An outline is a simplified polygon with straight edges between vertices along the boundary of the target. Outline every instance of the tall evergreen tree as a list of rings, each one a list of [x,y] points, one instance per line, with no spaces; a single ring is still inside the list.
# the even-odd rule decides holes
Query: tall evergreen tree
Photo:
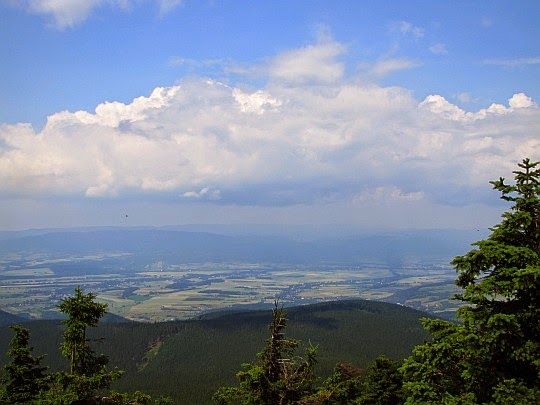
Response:
[[[73,297],[64,298],[58,306],[59,310],[68,316],[63,322],[66,327],[63,337],[63,341],[60,347],[62,353],[69,361],[69,373],[59,373],[57,379],[62,388],[73,394],[75,398],[81,399],[90,398],[96,390],[110,387],[111,382],[120,377],[124,373],[116,370],[107,372],[108,357],[103,354],[96,354],[90,346],[90,342],[87,336],[87,328],[95,327],[106,312],[107,305],[96,301],[96,296],[92,293],[84,294],[78,286]]]
[[[464,291],[455,297],[466,304],[458,311],[459,324],[438,320],[425,320],[425,326],[433,336],[433,341],[417,347],[402,368],[406,379],[405,386],[409,395],[408,403],[536,403],[540,397],[540,164],[524,159],[514,173],[514,184],[507,184],[504,178],[491,182],[494,188],[502,193],[501,199],[512,203],[510,210],[504,213],[502,222],[491,229],[492,233],[487,239],[474,243],[475,248],[452,262],[458,273],[456,284]]]
[[[68,316],[62,323],[67,327],[63,335],[64,340],[60,347],[62,354],[69,360],[70,374],[91,374],[99,370],[105,360],[102,356],[96,356],[93,350],[91,349],[86,335],[88,327],[96,327],[100,319],[106,312],[107,305],[95,301],[96,296],[92,293],[84,294],[78,286],[73,297],[64,298],[58,306],[59,310]]]
[[[239,383],[239,387],[224,387],[217,391],[213,398],[217,404],[245,404],[278,405],[295,403],[312,392],[315,377],[313,371],[316,360],[316,347],[308,348],[304,357],[295,355],[299,344],[297,340],[285,337],[284,331],[287,325],[286,310],[276,302],[272,312],[272,320],[269,326],[270,332],[270,337],[262,351],[258,354],[259,360],[253,364],[243,364],[244,370],[239,372],[237,376]]]
[[[44,355],[36,357],[32,356],[33,348],[29,346],[30,333],[28,329],[20,325],[9,326],[16,333],[9,346],[8,355],[12,357],[11,361],[3,366],[4,374],[1,379],[2,385],[0,392],[0,402],[4,404],[23,404],[28,403],[37,397],[40,392],[47,387],[47,377],[45,373],[47,367],[41,365]]]

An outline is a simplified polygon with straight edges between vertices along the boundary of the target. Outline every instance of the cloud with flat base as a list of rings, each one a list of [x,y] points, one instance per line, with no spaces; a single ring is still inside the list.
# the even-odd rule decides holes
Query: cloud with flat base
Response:
[[[524,93],[511,94],[507,102],[493,104],[477,111],[466,111],[436,93],[418,101],[407,88],[386,87],[357,80],[357,75],[345,76],[340,60],[347,48],[334,41],[325,41],[270,57],[266,85],[248,90],[240,85],[231,85],[201,77],[183,79],[175,86],[159,87],[129,103],[107,102],[97,105],[94,111],[62,111],[49,116],[44,129],[38,130],[24,123],[0,125],[0,191],[4,196],[119,199],[124,197],[159,200],[204,201],[214,204],[281,206],[301,204],[359,203],[361,196],[371,192],[375,197],[403,202],[428,201],[451,205],[482,202],[486,195],[480,190],[495,174],[509,174],[523,157],[540,160],[540,111],[536,102]]]

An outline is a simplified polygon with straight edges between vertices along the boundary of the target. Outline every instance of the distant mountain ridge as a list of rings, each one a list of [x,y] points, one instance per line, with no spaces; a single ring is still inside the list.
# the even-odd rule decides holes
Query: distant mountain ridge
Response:
[[[17,252],[42,252],[64,254],[87,254],[109,252],[126,252],[140,255],[147,254],[190,262],[225,262],[244,261],[251,262],[324,263],[326,262],[351,263],[366,259],[383,259],[387,261],[400,261],[410,258],[443,258],[449,260],[469,247],[478,237],[471,231],[430,230],[414,231],[398,231],[325,238],[302,241],[281,235],[237,235],[152,228],[92,228],[88,229],[43,231],[3,233],[0,242],[0,253]]]

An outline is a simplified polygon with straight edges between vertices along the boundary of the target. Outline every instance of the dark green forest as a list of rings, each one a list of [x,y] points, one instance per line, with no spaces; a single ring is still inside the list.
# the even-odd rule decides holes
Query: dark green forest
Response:
[[[267,310],[241,312],[215,313],[195,320],[155,323],[138,323],[114,319],[110,322],[101,322],[97,328],[89,330],[89,339],[103,339],[93,344],[96,350],[109,356],[110,364],[124,370],[125,374],[111,386],[118,391],[130,391],[140,390],[156,396],[167,395],[184,404],[209,403],[213,392],[223,385],[233,384],[240,364],[254,361],[268,336],[268,325],[271,320],[271,312]],[[287,333],[305,343],[320,346],[316,373],[322,377],[330,375],[335,365],[340,361],[353,363],[365,369],[380,353],[397,360],[407,356],[415,345],[420,343],[429,336],[421,325],[420,320],[425,313],[397,305],[373,301],[336,301],[286,309],[289,322]],[[60,321],[47,320],[30,322],[24,325],[31,330],[30,344],[36,354],[48,353],[43,362],[54,370],[66,368],[66,362],[58,350],[64,328]],[[0,330],[0,347],[7,348],[13,332],[5,327]],[[3,350],[2,364],[8,360]]]
[[[3,403],[68,404],[164,404],[169,403],[270,404],[540,404],[540,163],[524,159],[514,172],[514,183],[507,183],[503,177],[490,183],[510,206],[487,239],[476,242],[470,251],[452,261],[457,273],[456,284],[462,291],[453,298],[464,303],[457,313],[457,322],[434,318],[405,307],[373,301],[339,301],[284,309],[277,301],[272,311],[218,313],[189,321],[146,324],[127,322],[101,322],[107,306],[95,301],[95,295],[76,289],[73,297],[63,298],[58,307],[67,317],[61,321],[39,321],[1,330],[0,344],[7,349],[1,382],[0,399]]]

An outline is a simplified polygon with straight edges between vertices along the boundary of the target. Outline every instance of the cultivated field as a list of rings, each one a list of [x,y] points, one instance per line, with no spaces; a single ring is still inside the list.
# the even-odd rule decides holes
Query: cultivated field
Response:
[[[62,297],[71,294],[76,286],[95,293],[100,300],[108,304],[110,312],[138,321],[158,321],[191,318],[207,312],[242,305],[257,305],[272,304],[276,298],[288,305],[344,298],[360,298],[393,302],[436,313],[451,316],[459,304],[448,300],[456,291],[454,286],[455,272],[445,263],[409,263],[396,267],[384,263],[368,262],[351,265],[301,265],[278,263],[172,263],[157,259],[143,264],[128,254],[110,254],[76,257],[49,257],[37,254],[30,258],[4,257],[0,264],[0,308],[12,313],[40,318],[57,317],[56,306]]]

